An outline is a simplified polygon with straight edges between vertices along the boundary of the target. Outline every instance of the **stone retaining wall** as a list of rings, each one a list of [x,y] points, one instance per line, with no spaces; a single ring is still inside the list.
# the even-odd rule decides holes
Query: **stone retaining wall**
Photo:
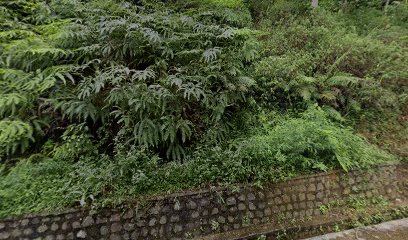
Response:
[[[261,189],[243,186],[234,190],[230,190],[217,188],[208,190],[175,194],[152,200],[142,207],[124,210],[106,209],[92,215],[85,209],[75,209],[60,213],[44,215],[29,215],[21,217],[0,220],[0,239],[152,239],[192,239],[227,231],[243,229],[260,224],[277,222],[283,219],[294,219],[305,218],[321,214],[321,206],[335,201],[339,204],[346,204],[349,198],[354,196],[366,198],[379,197],[392,201],[402,201],[408,199],[408,165],[383,165],[373,170],[345,172],[337,171],[296,178],[282,183],[272,184]]]

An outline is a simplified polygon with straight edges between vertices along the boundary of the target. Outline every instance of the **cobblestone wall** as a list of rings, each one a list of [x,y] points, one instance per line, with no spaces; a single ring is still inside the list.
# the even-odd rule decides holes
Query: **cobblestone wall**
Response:
[[[105,209],[92,215],[85,209],[75,209],[56,214],[40,215],[28,215],[23,217],[0,220],[0,239],[151,239],[186,239],[239,229],[243,229],[255,225],[274,222],[283,217],[288,218],[302,218],[321,214],[320,206],[333,201],[344,203],[352,196],[370,198],[374,196],[382,196],[386,199],[391,200],[408,198],[408,191],[406,187],[408,182],[407,165],[386,165],[373,170],[357,171],[346,173],[338,171],[296,178],[289,181],[270,185],[262,189],[258,189],[244,186],[236,190],[216,189],[170,195],[150,201],[146,206],[123,210]]]

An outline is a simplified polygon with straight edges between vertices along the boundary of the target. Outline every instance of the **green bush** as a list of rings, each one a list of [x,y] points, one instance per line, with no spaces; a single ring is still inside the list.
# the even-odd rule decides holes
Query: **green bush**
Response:
[[[244,161],[248,161],[247,165],[264,165],[265,168],[272,169],[276,167],[287,169],[294,171],[307,172],[313,169],[325,171],[331,169],[341,168],[347,171],[354,168],[363,168],[382,161],[389,159],[390,157],[369,144],[362,138],[357,135],[350,129],[345,128],[329,120],[329,114],[318,108],[310,108],[306,112],[302,113],[300,118],[286,120],[272,128],[265,134],[251,137],[239,146],[241,157]]]
[[[254,22],[263,22],[266,18],[270,24],[281,23],[288,23],[297,17],[301,15],[307,15],[311,9],[311,5],[309,1],[298,1],[272,0],[244,0],[245,3],[250,10],[252,14]]]
[[[185,154],[186,148],[211,132],[218,134],[217,139],[222,139],[224,133],[230,130],[230,119],[245,103],[250,88],[254,83],[243,67],[255,59],[257,43],[251,30],[245,27],[246,15],[222,7],[218,10],[203,11],[179,9],[175,6],[166,6],[146,0],[141,7],[129,3],[106,0],[96,0],[89,3],[79,1],[74,5],[68,1],[51,1],[52,8],[43,2],[42,7],[59,14],[61,19],[51,17],[39,23],[35,21],[25,24],[14,22],[11,16],[9,21],[17,25],[2,44],[2,55],[0,63],[2,83],[5,87],[1,89],[0,104],[1,124],[6,125],[6,131],[0,131],[1,137],[7,143],[6,150],[0,150],[4,157],[16,155],[16,149],[26,150],[36,140],[38,148],[44,141],[44,135],[51,136],[58,143],[62,132],[71,124],[86,124],[83,134],[92,134],[95,141],[101,140],[100,131],[111,142],[125,141],[129,144],[147,146],[169,159],[181,159]],[[30,29],[30,34],[19,34],[18,27]],[[29,131],[20,130],[18,122],[23,122]],[[66,13],[63,7],[74,7],[73,13]],[[12,137],[15,130],[25,137]],[[60,131],[52,131],[60,126],[65,126]],[[44,127],[54,126],[46,133]],[[211,128],[221,128],[218,133]],[[28,13],[35,17],[37,13]]]
[[[273,19],[264,18],[262,28],[270,33],[263,38],[263,59],[255,65],[255,74],[258,85],[256,95],[259,104],[282,107],[303,108],[311,103],[317,103],[330,106],[347,115],[351,115],[356,118],[362,115],[362,109],[369,111],[401,113],[405,104],[400,104],[406,90],[407,74],[404,67],[407,63],[407,53],[404,49],[403,42],[398,41],[398,35],[394,42],[386,42],[371,35],[363,36],[346,27],[352,24],[346,20],[347,24],[342,20],[348,16],[341,13],[332,13],[321,9],[308,16],[300,16],[295,20],[280,24]],[[272,21],[275,25],[268,24]]]
[[[160,158],[144,149],[136,148],[129,149],[124,146],[118,146],[113,157],[102,155],[84,155],[75,157],[80,160],[60,159],[58,153],[52,158],[35,157],[19,162],[16,166],[9,169],[3,165],[0,172],[0,217],[25,213],[58,209],[82,205],[97,207],[122,205],[153,194],[177,191],[193,187],[199,187],[211,185],[226,185],[244,183],[252,183],[258,185],[268,182],[280,181],[289,177],[317,171],[341,168],[347,170],[366,167],[392,158],[378,150],[356,135],[350,130],[330,121],[327,113],[317,108],[311,108],[299,118],[291,118],[273,123],[262,132],[246,139],[236,140],[229,146],[203,147],[197,149],[182,163],[173,162],[164,164]]]
[[[35,212],[54,209],[58,209],[71,205],[70,201],[62,190],[66,184],[69,184],[69,179],[66,178],[66,175],[73,170],[73,166],[65,162],[53,161],[48,160],[36,163],[35,164],[28,160],[20,162],[14,167],[10,171],[6,170],[5,165],[0,166],[0,216],[5,217],[11,215],[17,215],[29,212]]]

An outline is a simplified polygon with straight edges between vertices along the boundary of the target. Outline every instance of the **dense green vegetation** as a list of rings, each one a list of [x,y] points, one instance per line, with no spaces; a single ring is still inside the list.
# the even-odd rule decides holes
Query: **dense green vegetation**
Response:
[[[396,0],[385,6],[380,1],[351,1],[321,0],[318,8],[312,8],[310,2],[246,0],[166,1],[80,0],[1,0],[0,8],[0,217],[81,205],[89,206],[109,206],[129,203],[135,199],[155,194],[205,186],[244,183],[259,185],[268,181],[276,181],[300,174],[341,168],[345,170],[369,167],[380,162],[407,157],[408,151],[408,3]]]

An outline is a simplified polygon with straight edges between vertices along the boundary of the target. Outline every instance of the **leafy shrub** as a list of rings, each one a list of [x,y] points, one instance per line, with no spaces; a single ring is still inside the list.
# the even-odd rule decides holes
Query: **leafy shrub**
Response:
[[[101,204],[106,200],[121,202],[126,194],[139,193],[148,190],[144,184],[150,185],[145,181],[144,172],[153,173],[152,169],[157,168],[157,157],[154,157],[143,150],[139,151],[135,150],[122,155],[115,160],[109,158],[101,155],[96,158],[83,156],[80,160],[76,162],[58,159],[46,158],[39,156],[40,160],[30,159],[20,162],[14,167],[10,169],[0,168],[0,217],[36,211],[43,211],[59,209],[71,206],[85,205],[91,201]]]
[[[267,105],[283,107],[303,108],[311,103],[318,103],[322,105],[328,105],[347,115],[361,115],[361,109],[381,112],[390,111],[401,113],[403,105],[399,103],[405,89],[407,76],[403,66],[407,64],[406,50],[398,43],[386,43],[371,36],[361,36],[345,28],[344,21],[343,23],[338,19],[345,16],[333,14],[322,10],[313,12],[310,16],[300,17],[289,25],[284,23],[271,26],[267,22],[272,20],[264,19],[263,29],[274,32],[263,39],[264,58],[256,64],[255,73],[258,84],[256,98]]]
[[[33,131],[32,127],[28,124],[24,122],[16,120],[12,121],[13,120],[3,119],[0,123],[0,155],[6,154],[10,152],[16,152],[19,148],[22,152],[28,148],[31,141],[34,141],[33,136]]]
[[[58,144],[54,144],[51,142],[45,143],[42,149],[44,152],[51,156],[55,159],[62,161],[68,161],[66,160],[74,161],[80,157],[89,156],[97,156],[98,152],[98,145],[93,142],[90,134],[85,133],[89,131],[88,127],[83,124],[79,125],[70,125],[62,135],[61,137],[62,143]],[[52,148],[48,150],[47,147]]]
[[[311,108],[302,114],[300,118],[290,119],[285,121],[269,130],[267,134],[252,137],[242,143],[239,147],[243,161],[248,161],[247,165],[263,165],[269,169],[277,167],[290,169],[292,171],[307,171],[311,169],[325,170],[338,168],[342,168],[346,171],[353,168],[362,168],[390,158],[386,154],[371,146],[362,138],[354,134],[352,130],[343,127],[330,121],[326,112],[318,108]]]
[[[327,114],[320,109],[310,109],[300,117],[278,122],[264,133],[260,133],[247,139],[237,140],[229,147],[211,146],[198,148],[183,163],[173,162],[163,164],[161,159],[147,150],[133,147],[129,151],[128,147],[119,145],[113,157],[102,155],[79,155],[79,160],[59,159],[59,154],[49,159],[33,158],[20,162],[14,167],[10,169],[3,167],[0,173],[0,217],[35,211],[53,210],[71,206],[84,205],[98,207],[130,203],[136,199],[158,193],[178,191],[183,189],[211,185],[225,185],[241,183],[252,183],[258,185],[267,182],[279,181],[295,175],[342,167],[346,170],[354,168],[366,167],[390,158],[367,143],[348,129],[344,129],[328,120]]]
[[[57,119],[50,118],[52,114],[47,103],[48,99],[52,97],[52,90],[57,86],[61,86],[70,76],[67,72],[68,67],[60,61],[61,57],[67,53],[63,50],[54,47],[52,43],[52,36],[58,28],[63,26],[66,22],[54,20],[44,2],[40,1],[8,1],[1,3],[1,8],[4,12],[0,42],[0,88],[0,123],[2,127],[0,131],[0,137],[3,141],[0,145],[0,157],[9,156],[30,149],[35,141],[40,140],[46,133],[45,128],[51,124],[56,125]]]
[[[403,36],[407,30],[405,22],[401,22],[405,15],[407,4],[390,5],[386,13],[379,8],[363,7],[349,11],[338,11],[337,7],[329,7],[326,3],[331,1],[321,1],[321,7],[307,14],[295,14],[293,19],[281,22],[265,14],[257,25],[265,32],[261,39],[262,47],[261,60],[255,64],[254,74],[257,84],[254,94],[257,104],[267,108],[300,111],[316,103],[322,106],[334,108],[346,117],[347,122],[353,125],[372,142],[397,154],[406,155],[407,126],[404,116],[408,115],[406,97],[408,79],[406,69],[407,61],[406,40]],[[296,3],[291,7],[296,10]]]
[[[63,187],[70,181],[65,177],[68,172],[73,170],[71,165],[66,162],[50,161],[43,161],[38,164],[27,161],[21,161],[8,172],[3,165],[0,168],[0,216],[4,217],[12,214],[16,215],[26,213],[29,211],[34,212],[52,209],[58,209],[69,204],[64,198]]]
[[[256,55],[256,43],[251,30],[243,28],[245,16],[232,12],[225,16],[216,11],[180,13],[176,8],[164,7],[160,4],[146,1],[142,7],[123,2],[95,0],[90,3],[94,8],[88,8],[88,4],[78,1],[74,6],[68,1],[53,1],[54,11],[62,11],[61,16],[68,15],[76,20],[56,20],[49,18],[46,25],[33,22],[28,26],[34,30],[30,34],[20,36],[16,33],[3,44],[2,69],[1,77],[6,85],[0,99],[0,111],[4,115],[26,123],[36,130],[31,140],[42,140],[44,126],[60,126],[72,123],[89,125],[84,134],[93,134],[96,140],[101,129],[107,133],[110,141],[126,139],[127,143],[148,146],[170,159],[181,159],[185,154],[185,148],[204,136],[213,128],[222,128],[221,134],[230,130],[229,119],[246,100],[248,89],[255,83],[247,75],[244,66],[250,63]],[[72,14],[66,13],[62,7],[68,5],[79,10]],[[59,137],[60,133],[49,132],[48,135]],[[48,118],[51,110],[53,118]],[[47,4],[42,6],[51,10]],[[24,142],[25,150],[28,142]],[[10,124],[14,121],[4,121]]]
[[[245,0],[245,3],[251,11],[253,18],[255,22],[263,22],[264,19],[267,19],[271,24],[278,23],[282,23],[289,22],[298,16],[308,14],[311,5],[309,1],[303,1],[299,2],[280,0]]]

